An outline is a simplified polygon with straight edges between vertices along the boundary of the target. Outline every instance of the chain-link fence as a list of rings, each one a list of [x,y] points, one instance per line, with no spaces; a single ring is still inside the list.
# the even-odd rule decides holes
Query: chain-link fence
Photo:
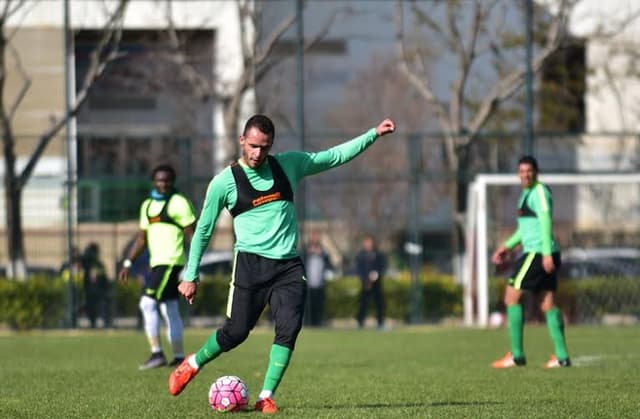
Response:
[[[296,201],[305,211],[300,217],[303,232],[312,227],[321,229],[341,272],[348,274],[361,235],[366,231],[375,234],[391,261],[390,277],[411,269],[411,255],[406,245],[417,238],[422,250],[419,271],[449,274],[456,283],[461,282],[453,247],[452,189],[468,183],[479,172],[505,172],[513,174],[521,143],[519,134],[482,136],[471,148],[469,164],[454,173],[445,165],[443,137],[438,134],[408,134],[400,131],[391,136],[384,137],[362,155],[345,166],[306,179],[297,191]],[[115,279],[116,268],[125,248],[137,231],[138,207],[150,189],[149,173],[156,163],[167,160],[178,169],[178,187],[194,201],[197,211],[201,207],[211,175],[211,146],[206,139],[157,140],[161,146],[149,146],[149,140],[131,146],[131,139],[123,138],[104,144],[100,138],[85,136],[79,139],[78,181],[75,185],[77,222],[73,227],[71,241],[81,251],[91,242],[98,244],[110,278]],[[66,164],[63,157],[53,154],[45,157],[24,191],[23,210],[24,240],[28,264],[34,268],[56,273],[67,259],[66,196]],[[624,172],[637,170],[637,156],[626,152],[637,145],[636,136],[549,136],[537,139],[536,146],[542,172]],[[623,233],[613,226],[626,224],[625,214],[618,213],[619,223],[598,219],[600,213],[582,204],[581,211],[593,214],[589,229],[574,223],[576,190],[557,190],[556,225],[564,248],[639,247],[636,227],[627,228]],[[307,135],[304,148],[311,151],[323,150],[359,133],[341,133],[325,135]],[[511,207],[515,206],[514,193],[498,194],[505,202],[495,207],[501,213],[493,215],[497,232],[513,223]],[[228,221],[221,220],[210,246],[220,249],[230,249],[233,240]],[[299,139],[284,132],[277,138],[273,153],[297,148]],[[592,205],[611,204],[618,198],[605,190],[593,198]],[[8,246],[5,227],[0,233],[0,260],[6,264]],[[595,304],[589,294],[582,294],[573,303],[582,310]],[[610,295],[609,305],[629,306],[614,296],[629,297],[630,293],[621,291]],[[593,315],[579,311],[575,321],[593,321]],[[108,156],[108,164],[98,165],[95,155]],[[158,151],[157,156],[144,154],[151,148]],[[4,223],[4,201],[0,211]],[[587,262],[575,262],[579,267]]]

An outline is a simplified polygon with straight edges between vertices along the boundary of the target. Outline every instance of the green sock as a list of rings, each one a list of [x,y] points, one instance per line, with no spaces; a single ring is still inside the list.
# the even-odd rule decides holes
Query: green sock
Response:
[[[274,343],[271,348],[269,363],[266,373],[263,385],[263,390],[271,391],[273,395],[282,379],[289,363],[292,354],[292,350],[286,347]]]
[[[545,316],[548,328],[553,344],[556,357],[560,360],[564,360],[569,358],[568,351],[566,345],[565,338],[563,317],[558,307],[554,307],[554,308],[546,312]]]
[[[524,320],[523,309],[520,304],[514,304],[507,307],[508,328],[509,332],[511,351],[514,358],[519,359],[525,358],[523,344],[523,334]]]
[[[206,343],[196,352],[195,357],[196,362],[199,368],[205,365],[213,360],[219,356],[223,352],[219,345],[217,341],[217,332],[213,332],[209,337]]]

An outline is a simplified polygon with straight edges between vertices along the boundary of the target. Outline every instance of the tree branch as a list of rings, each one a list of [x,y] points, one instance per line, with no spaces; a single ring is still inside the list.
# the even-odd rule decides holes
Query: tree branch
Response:
[[[493,114],[499,104],[512,96],[523,86],[526,72],[526,69],[519,69],[513,71],[500,80],[493,88],[490,93],[482,102],[478,111],[472,120],[469,125],[469,131],[472,136],[476,134]],[[557,50],[559,46],[564,40],[568,17],[571,8],[568,0],[562,0],[556,16],[549,27],[546,37],[546,44],[536,56],[532,59],[531,70],[533,73],[537,73],[551,55]]]
[[[437,118],[440,123],[443,130],[449,136],[452,132],[452,128],[447,118],[447,114],[445,106],[437,99],[430,85],[428,78],[422,78],[411,70],[409,62],[411,62],[406,49],[404,33],[404,26],[403,5],[401,0],[396,0],[396,7],[395,17],[396,29],[396,46],[400,59],[399,68],[406,76],[411,84],[418,92],[433,108]]]
[[[63,117],[54,122],[40,137],[36,146],[27,163],[18,177],[17,182],[20,188],[24,187],[32,173],[40,157],[53,137],[63,128],[64,128],[69,120],[76,115],[86,100],[90,91],[96,82],[104,72],[109,64],[122,56],[119,51],[119,46],[122,33],[122,22],[129,0],[121,0],[118,6],[105,25],[103,29],[103,35],[95,49],[91,55],[90,65],[81,87],[76,96],[76,101],[66,112]]]
[[[0,16],[0,26],[6,30],[6,23],[10,17],[17,13],[18,11],[23,10],[22,17],[16,25],[13,28],[5,37],[8,41],[11,40],[22,26],[22,21],[29,15],[29,10],[35,8],[37,4],[37,2],[28,3],[27,0],[20,0],[16,2],[10,0],[6,1],[4,10]],[[13,3],[14,7],[10,8]]]
[[[26,0],[20,0],[16,1],[8,0],[4,2],[4,7],[0,16],[0,20],[2,21],[2,25],[4,25],[10,17],[16,13],[21,9],[22,9],[26,2]]]
[[[269,36],[256,51],[254,61],[255,65],[261,65],[271,53],[276,43],[289,28],[295,23],[296,19],[295,13],[291,13],[283,19]]]
[[[432,31],[441,38],[447,48],[452,49],[456,48],[451,39],[445,32],[441,25],[431,18],[429,12],[421,9],[418,5],[417,0],[411,0],[411,9],[415,16],[417,22],[424,25]]]
[[[322,40],[326,37],[333,26],[339,15],[343,12],[349,12],[350,8],[343,8],[338,10],[334,10],[321,27],[319,31],[312,38],[305,40],[303,48],[303,53],[309,51]],[[269,52],[265,57],[265,59],[259,62],[256,71],[255,79],[257,84],[277,63],[275,60],[266,60],[266,57],[272,52],[273,48],[284,32],[282,32],[277,39],[276,38],[270,47]]]

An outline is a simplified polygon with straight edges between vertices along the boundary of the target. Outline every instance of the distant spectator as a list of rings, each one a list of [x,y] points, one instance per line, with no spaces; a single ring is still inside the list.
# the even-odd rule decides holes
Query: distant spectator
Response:
[[[325,292],[325,284],[327,273],[332,267],[328,255],[323,248],[320,240],[321,236],[319,230],[312,230],[304,252],[304,260],[307,279],[308,293],[307,307],[305,319],[307,324],[311,326],[322,326],[324,318]]]
[[[85,310],[90,323],[90,328],[96,328],[98,317],[102,317],[104,323],[104,327],[111,327],[111,317],[109,296],[109,283],[104,265],[100,258],[100,249],[98,243],[90,243],[85,250],[82,257],[83,273],[83,280],[85,296]]]
[[[385,326],[384,322],[385,310],[385,303],[383,294],[382,279],[385,273],[387,266],[386,256],[379,251],[374,236],[367,234],[363,237],[361,250],[356,254],[356,271],[361,283],[361,291],[357,316],[358,325],[360,328],[364,327],[368,307],[370,298],[373,297],[376,308],[376,316],[378,328],[383,329]]]
[[[83,272],[82,257],[79,250],[77,246],[74,246],[72,249],[71,261],[67,260],[60,266],[59,274],[65,282],[69,280],[73,274],[73,282],[77,285],[82,284],[83,280]]]

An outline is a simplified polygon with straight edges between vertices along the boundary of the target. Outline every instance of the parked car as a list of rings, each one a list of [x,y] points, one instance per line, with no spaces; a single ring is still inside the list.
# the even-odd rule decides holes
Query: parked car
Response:
[[[616,247],[614,248],[571,248],[567,249],[562,252],[562,265],[559,271],[560,277],[575,279],[582,278],[602,276],[619,277],[636,277],[640,278],[640,249],[628,247]]]

